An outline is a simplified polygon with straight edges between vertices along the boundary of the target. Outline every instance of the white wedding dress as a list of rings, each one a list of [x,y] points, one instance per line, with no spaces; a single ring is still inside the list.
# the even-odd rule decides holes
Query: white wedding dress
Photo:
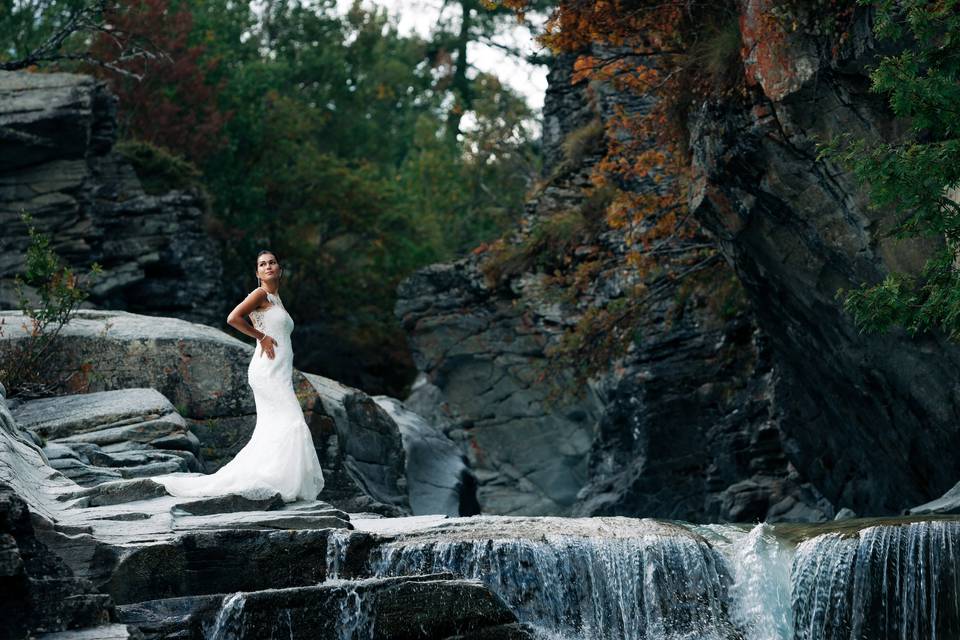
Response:
[[[248,368],[248,381],[253,391],[257,415],[256,424],[250,440],[231,461],[211,475],[181,473],[153,476],[153,480],[163,485],[171,495],[182,497],[216,496],[230,494],[238,494],[252,498],[262,498],[279,493],[286,502],[315,499],[324,486],[324,478],[311,436],[293,387],[293,355],[290,338],[294,323],[277,295],[268,293],[269,308],[252,312],[250,316],[256,328],[277,340],[273,360],[263,353],[258,343]]]

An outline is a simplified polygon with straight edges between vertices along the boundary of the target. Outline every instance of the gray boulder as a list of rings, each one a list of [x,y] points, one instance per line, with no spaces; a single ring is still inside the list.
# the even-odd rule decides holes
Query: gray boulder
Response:
[[[464,461],[464,457],[459,448],[439,429],[428,423],[423,417],[407,409],[401,401],[385,396],[375,396],[373,400],[390,415],[400,430],[406,455],[406,476],[410,506],[414,515],[437,514],[456,516],[473,514],[464,512],[464,505],[476,497],[467,495],[472,486],[470,473]]]
[[[907,510],[908,515],[945,514],[960,514],[960,483],[958,483],[939,498]]]
[[[196,437],[189,433],[186,422],[163,395],[152,389],[127,389],[121,390],[34,400],[18,404],[12,413],[18,423],[46,439],[44,451],[52,467],[84,487],[118,479],[140,477],[183,471],[200,471],[200,465],[194,454]],[[181,443],[187,450],[172,449],[174,443]],[[162,444],[158,449],[152,445],[157,440]]]
[[[53,419],[47,429],[60,444],[96,444],[109,454],[129,441],[171,448],[173,440],[191,439],[190,432],[199,439],[199,454],[210,473],[232,458],[249,439],[256,421],[254,398],[247,382],[247,370],[254,347],[213,328],[176,319],[148,317],[129,313],[82,310],[62,330],[55,367],[66,375],[73,373],[72,383],[85,392],[140,388],[129,397],[132,405],[145,403],[141,409],[125,408],[127,401],[122,395],[97,395],[92,407],[76,398],[76,418]],[[394,515],[408,514],[402,438],[395,422],[367,394],[328,379],[294,372],[294,384],[324,470],[329,500],[347,511],[374,511]],[[0,321],[5,321],[5,340],[0,341],[0,352],[28,336],[20,312],[0,312]],[[42,408],[62,401],[54,399],[32,411],[24,404],[25,420],[43,413]],[[154,414],[158,417],[134,423],[123,412],[139,412],[140,419]],[[103,414],[101,418],[89,417],[87,413]],[[181,463],[191,467],[189,458]],[[159,397],[170,399],[165,405]]]

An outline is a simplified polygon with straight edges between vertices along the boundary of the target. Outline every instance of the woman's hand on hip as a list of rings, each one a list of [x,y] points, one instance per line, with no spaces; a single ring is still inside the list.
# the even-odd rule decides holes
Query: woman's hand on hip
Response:
[[[275,339],[268,335],[264,335],[259,341],[261,348],[261,358],[265,353],[270,359],[274,359],[275,355],[275,351],[274,350],[278,343]]]

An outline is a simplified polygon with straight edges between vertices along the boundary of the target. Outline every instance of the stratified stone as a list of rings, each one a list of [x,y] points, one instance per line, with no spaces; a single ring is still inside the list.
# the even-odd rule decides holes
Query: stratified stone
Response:
[[[862,516],[893,514],[941,495],[957,482],[960,397],[956,383],[960,349],[946,334],[934,332],[913,336],[899,328],[878,336],[862,332],[843,307],[844,292],[880,282],[892,272],[919,277],[925,260],[944,245],[942,236],[903,240],[888,232],[900,218],[893,210],[869,207],[868,192],[853,175],[819,153],[821,144],[841,135],[863,140],[868,147],[901,139],[908,121],[894,118],[884,97],[870,91],[869,71],[880,56],[905,43],[875,43],[872,33],[873,10],[864,6],[849,16],[841,46],[832,35],[814,36],[807,29],[785,30],[770,18],[771,2],[751,0],[740,3],[747,79],[755,86],[747,99],[705,101],[688,123],[692,159],[691,212],[710,230],[750,298],[759,325],[768,338],[774,363],[775,409],[785,451],[793,468],[833,505],[844,505]]]
[[[220,249],[204,228],[206,204],[202,195],[190,189],[152,195],[145,193],[131,165],[112,150],[116,137],[116,99],[103,83],[89,76],[59,73],[0,72],[0,225],[4,230],[4,250],[0,256],[0,309],[18,307],[12,279],[20,272],[30,240],[20,212],[32,214],[34,225],[52,238],[51,248],[81,274],[95,261],[103,266],[88,303],[149,313],[156,313],[212,323],[222,322],[225,310]]]
[[[207,515],[241,511],[267,511],[280,508],[285,504],[278,492],[269,498],[257,500],[233,494],[195,500],[176,504],[173,509],[192,515]]]

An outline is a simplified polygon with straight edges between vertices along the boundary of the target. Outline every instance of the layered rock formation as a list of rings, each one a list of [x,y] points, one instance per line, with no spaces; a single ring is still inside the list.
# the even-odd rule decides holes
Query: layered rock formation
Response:
[[[544,351],[586,308],[623,295],[626,270],[617,232],[603,233],[597,242],[572,246],[565,257],[575,265],[606,255],[574,307],[549,298],[548,275],[531,266],[498,289],[481,276],[478,256],[422,270],[403,284],[397,311],[409,334],[416,361],[427,382],[409,401],[418,411],[446,420],[448,432],[462,441],[477,474],[482,509],[497,513],[616,513],[709,520],[819,520],[848,507],[858,514],[894,514],[939,496],[955,484],[960,398],[955,376],[960,350],[936,332],[915,338],[897,330],[881,336],[862,335],[842,308],[838,291],[876,282],[891,271],[916,274],[938,240],[898,241],[886,235],[892,221],[890,212],[869,210],[863,190],[838,166],[819,158],[816,144],[842,132],[870,140],[894,140],[902,130],[879,96],[869,94],[868,70],[878,54],[869,10],[859,8],[843,26],[847,39],[784,27],[766,0],[743,0],[738,6],[746,89],[727,98],[695,102],[689,120],[693,186],[688,212],[699,220],[736,275],[750,304],[721,314],[725,292],[703,306],[682,301],[676,286],[661,291],[636,329],[639,338],[623,360],[595,378],[580,400],[549,412],[540,405],[547,386],[535,374]],[[580,85],[570,85],[569,60],[560,58],[552,69],[545,109],[544,140],[551,179],[530,203],[512,243],[522,243],[539,222],[588,203],[579,188],[596,157],[588,151],[573,159],[557,151],[578,137],[593,116],[607,121],[614,106],[639,114],[662,96],[634,96],[598,85],[590,104]]]
[[[34,225],[52,239],[51,247],[81,274],[95,261],[105,269],[94,285],[90,302],[97,306],[173,316],[208,323],[221,323],[226,303],[223,297],[219,248],[206,231],[203,218],[206,207],[200,193],[187,189],[147,195],[130,163],[112,150],[116,137],[115,100],[103,83],[82,75],[0,72],[0,225],[4,230],[0,243],[0,310],[17,307],[12,278],[21,272],[29,238],[20,213],[31,214]]]
[[[748,310],[687,295],[666,275],[654,294],[636,340],[627,355],[577,393],[551,399],[550,381],[563,381],[568,373],[549,365],[545,353],[588,310],[626,297],[637,277],[624,258],[629,249],[624,231],[608,230],[569,251],[569,272],[591,260],[595,275],[574,302],[561,302],[548,274],[532,267],[495,284],[481,272],[488,257],[482,254],[421,270],[401,285],[397,312],[409,334],[415,360],[424,377],[407,405],[446,426],[447,432],[463,446],[478,482],[478,502],[483,512],[511,514],[626,514],[696,520],[819,519],[832,515],[832,509],[788,462],[783,450],[773,400],[771,352]],[[588,216],[589,172],[602,155],[602,125],[619,108],[638,113],[650,108],[650,97],[620,95],[605,86],[594,87],[592,98],[585,83],[571,84],[572,57],[560,57],[553,66],[544,109],[544,144],[549,180],[529,204],[511,244],[521,245],[543,224],[574,211]],[[720,262],[714,266],[718,283],[731,280],[732,274]],[[632,186],[638,192],[654,187],[645,182]]]
[[[103,481],[105,473],[134,478],[161,472],[156,463],[190,466],[194,455],[208,473],[216,470],[247,443],[257,420],[254,399],[247,382],[247,369],[254,348],[213,328],[176,319],[149,317],[123,312],[81,310],[61,331],[51,375],[67,381],[68,390],[86,393],[128,389],[117,394],[34,401],[16,409],[26,422],[37,427],[53,445],[68,446],[73,455],[59,449],[60,467],[72,466],[77,474],[90,472],[91,455],[98,461],[92,481]],[[376,511],[395,515],[409,512],[402,437],[395,421],[366,394],[323,377],[295,372],[294,384],[314,440],[327,484],[325,495],[335,505],[354,511]],[[24,317],[17,312],[0,312],[6,339],[0,342],[0,355],[30,337]],[[135,393],[129,389],[155,390]],[[121,458],[132,464],[124,467]]]
[[[848,30],[850,38],[839,48],[828,38],[776,29],[763,19],[766,2],[751,0],[742,4],[741,29],[748,56],[743,65],[753,91],[745,102],[705,104],[692,118],[692,146],[697,187],[690,208],[714,233],[752,301],[758,323],[770,339],[778,378],[777,405],[790,461],[835,505],[849,507],[859,514],[890,514],[938,496],[956,483],[960,453],[954,445],[960,431],[960,397],[957,378],[960,350],[936,332],[913,339],[899,330],[878,336],[860,334],[838,300],[838,290],[876,282],[890,271],[916,273],[936,241],[898,241],[885,235],[892,222],[891,212],[870,210],[855,180],[832,163],[818,158],[816,144],[842,132],[873,141],[895,139],[902,124],[894,121],[879,96],[869,94],[868,67],[875,62],[879,45],[872,40],[870,11],[858,9]]]
[[[328,580],[329,568],[349,565],[336,561],[337,531],[352,528],[347,514],[319,501],[303,501],[286,505],[279,499],[257,502],[234,496],[187,500],[166,496],[162,487],[147,479],[104,482],[84,490],[50,466],[32,431],[21,429],[9,411],[0,386],[0,582],[4,595],[0,607],[5,616],[2,637],[20,639],[55,631],[62,640],[144,638],[273,638],[285,624],[285,637],[335,637],[348,628],[368,638],[455,638],[532,640],[532,635],[497,595],[481,584],[451,575],[424,575],[376,580]],[[62,412],[49,405],[46,424],[33,423],[54,434],[76,424],[88,407],[79,407],[80,400],[50,400],[65,405]],[[37,409],[26,406],[22,414],[36,419]]]

